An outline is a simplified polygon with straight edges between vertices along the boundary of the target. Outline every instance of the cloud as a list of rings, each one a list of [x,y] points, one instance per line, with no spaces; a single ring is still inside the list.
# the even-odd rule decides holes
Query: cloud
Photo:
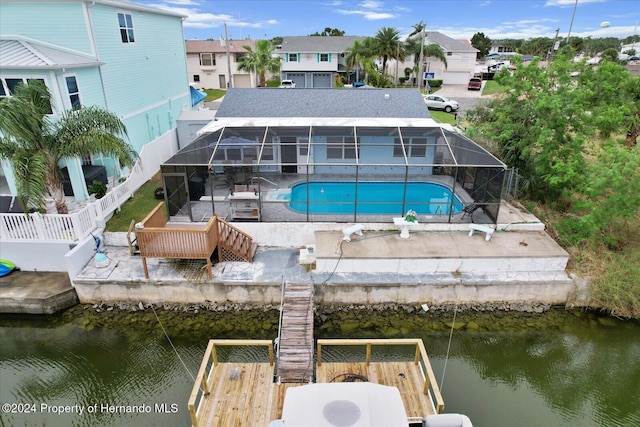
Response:
[[[547,0],[544,6],[572,7],[576,6],[576,0]],[[579,4],[592,3],[602,3],[610,1],[608,0],[580,0]]]
[[[361,15],[364,19],[373,21],[374,20],[379,20],[395,18],[397,15],[387,12],[383,2],[374,0],[365,0],[358,4],[359,9],[337,9],[336,12],[343,15]]]
[[[261,21],[245,21],[226,13],[217,14],[205,12],[201,12],[198,1],[193,0],[165,0],[165,2],[154,4],[148,4],[148,6],[170,11],[187,17],[182,25],[186,28],[190,28],[203,29],[223,27],[225,23],[230,27],[249,28],[263,28],[278,25],[279,21],[272,19]],[[174,4],[179,6],[171,6]]]

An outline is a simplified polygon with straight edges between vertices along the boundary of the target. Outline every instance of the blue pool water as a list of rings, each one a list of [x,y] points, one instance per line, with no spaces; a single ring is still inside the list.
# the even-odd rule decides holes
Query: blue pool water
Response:
[[[448,214],[452,204],[452,192],[446,186],[428,182],[406,182],[406,194],[403,207],[403,198],[405,187],[405,182],[360,182],[357,187],[357,204],[356,200],[356,183],[348,182],[311,182],[297,184],[292,188],[289,205],[291,209],[303,213],[307,213],[307,197],[309,213],[316,214],[341,214],[357,212],[359,214],[388,214],[401,215],[411,208],[419,214]],[[453,196],[453,213],[462,212],[463,205],[457,197]]]

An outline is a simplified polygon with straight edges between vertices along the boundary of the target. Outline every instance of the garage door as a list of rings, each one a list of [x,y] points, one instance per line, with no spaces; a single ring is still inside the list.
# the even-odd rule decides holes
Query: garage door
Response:
[[[446,70],[443,74],[443,84],[467,84],[469,79],[472,75],[468,72],[446,72]]]
[[[312,87],[317,88],[331,88],[332,84],[331,73],[314,73],[313,76],[313,83]]]
[[[295,84],[297,89],[298,88],[304,88],[305,86],[305,74],[303,73],[287,73],[287,75],[286,79],[292,80]]]
[[[250,88],[251,86],[251,76],[248,74],[234,74],[234,87],[239,88]]]

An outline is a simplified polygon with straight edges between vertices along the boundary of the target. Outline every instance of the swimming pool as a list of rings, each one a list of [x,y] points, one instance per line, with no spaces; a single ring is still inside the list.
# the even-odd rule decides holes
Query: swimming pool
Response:
[[[448,214],[452,204],[452,191],[444,185],[428,182],[407,182],[403,207],[403,198],[405,187],[405,182],[376,182],[359,182],[357,188],[357,204],[356,200],[356,183],[350,182],[313,182],[296,184],[292,187],[289,204],[290,208],[298,212],[306,213],[308,208],[309,213],[318,214],[335,214],[352,213],[356,210],[358,214],[387,214],[402,215],[407,210],[411,209],[420,214]],[[453,196],[453,213],[462,212],[463,205],[457,197]],[[309,201],[307,205],[307,196]]]

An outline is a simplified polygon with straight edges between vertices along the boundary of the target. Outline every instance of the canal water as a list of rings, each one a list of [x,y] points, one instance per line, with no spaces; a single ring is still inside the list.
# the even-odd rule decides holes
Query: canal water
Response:
[[[445,400],[445,412],[466,413],[477,427],[528,426],[640,426],[640,323],[615,319],[578,311],[551,310],[542,314],[461,312],[450,310],[351,311],[327,310],[316,313],[318,338],[352,337],[377,338],[421,337],[424,341]],[[159,309],[134,312],[104,308],[97,312],[93,306],[78,306],[58,315],[43,317],[0,316],[0,426],[190,426],[187,402],[208,338],[273,338],[277,330],[278,315],[276,310],[247,310],[231,313],[174,309]],[[249,352],[227,356],[248,360],[259,357]]]

